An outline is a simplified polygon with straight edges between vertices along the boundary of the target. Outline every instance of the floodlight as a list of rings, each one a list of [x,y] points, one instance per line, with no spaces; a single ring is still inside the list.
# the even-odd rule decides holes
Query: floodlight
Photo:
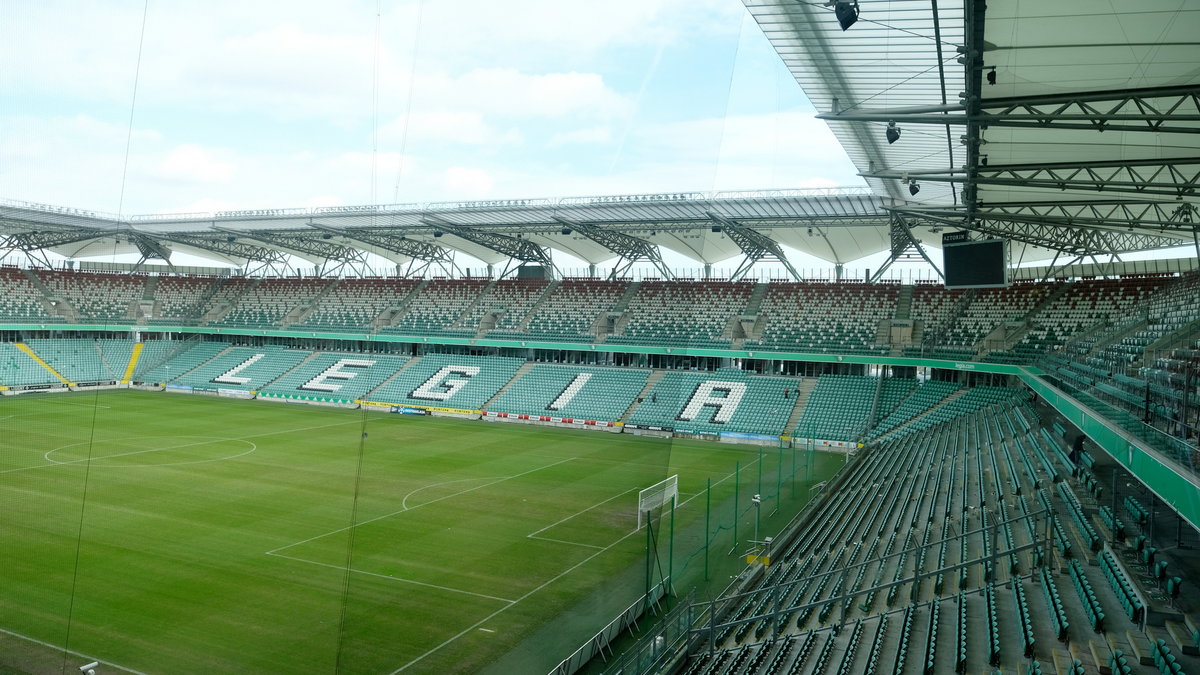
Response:
[[[893,120],[888,122],[885,134],[889,144],[892,144],[898,140],[901,134],[901,129],[897,126],[896,122]]]
[[[911,195],[915,196],[920,191],[920,187],[914,178],[909,180],[908,189]]]
[[[572,230],[569,228],[564,227],[563,229],[562,227],[561,234],[564,235],[568,235],[572,234]]]
[[[713,225],[711,228],[711,232],[715,233],[719,233],[722,231],[722,227],[719,225]]]
[[[436,230],[432,233],[435,238],[440,237],[444,234],[440,230]]]
[[[332,239],[332,234],[328,233],[325,233],[321,235],[323,240],[328,240]]]
[[[834,7],[835,15],[842,30],[845,31],[855,23],[859,17],[859,8],[857,0],[851,2],[848,0],[836,0]]]
[[[989,85],[995,85],[997,76],[995,68],[993,66],[986,74],[986,80]]]

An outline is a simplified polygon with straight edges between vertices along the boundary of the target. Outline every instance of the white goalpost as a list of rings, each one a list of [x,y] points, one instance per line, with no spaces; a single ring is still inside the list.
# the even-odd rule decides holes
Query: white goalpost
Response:
[[[637,529],[644,527],[646,523],[646,515],[648,511],[654,511],[663,507],[678,497],[678,473],[668,478],[640,491],[638,497]]]

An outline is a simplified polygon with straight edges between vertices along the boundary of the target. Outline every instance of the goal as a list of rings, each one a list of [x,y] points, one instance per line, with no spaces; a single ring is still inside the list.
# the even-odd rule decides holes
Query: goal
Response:
[[[678,497],[678,473],[668,478],[639,492],[638,501],[637,526],[639,530],[645,526],[647,512],[660,512],[661,508],[670,503]]]

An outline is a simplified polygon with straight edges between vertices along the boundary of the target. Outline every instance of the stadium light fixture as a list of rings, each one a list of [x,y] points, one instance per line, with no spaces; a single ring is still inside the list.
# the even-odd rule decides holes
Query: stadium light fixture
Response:
[[[722,226],[718,225],[713,225],[711,228],[711,232],[716,233],[720,233],[722,230]]]
[[[837,0],[834,4],[834,13],[841,28],[844,32],[855,23],[859,17],[859,6],[857,0],[852,1],[848,0]]]
[[[888,123],[885,133],[888,144],[893,144],[900,138],[901,130],[897,125],[895,121],[891,119]]]
[[[908,189],[911,195],[915,196],[920,191],[920,187],[915,179],[910,179],[908,185]]]
[[[432,235],[436,238],[443,236],[443,232],[439,230],[435,230]]]
[[[569,228],[564,227],[563,229],[562,227],[561,234],[564,235],[568,235],[572,234],[572,230]]]
[[[989,85],[995,85],[997,78],[995,67],[994,66],[987,70],[986,76],[986,80]]]

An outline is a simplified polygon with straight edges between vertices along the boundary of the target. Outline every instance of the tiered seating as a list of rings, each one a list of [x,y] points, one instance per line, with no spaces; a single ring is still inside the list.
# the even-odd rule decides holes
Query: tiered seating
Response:
[[[442,354],[430,354],[406,369],[396,377],[368,395],[371,400],[380,402],[470,410],[478,410],[504,386],[524,363],[524,359],[514,358]]]
[[[820,376],[816,387],[810,395],[797,425],[795,436],[801,438],[836,441],[855,441],[864,433],[873,399],[876,381],[873,377],[827,374]]]
[[[466,337],[473,337],[477,331],[472,329],[452,330],[451,327],[475,301],[483,289],[491,282],[487,279],[435,279],[426,284],[410,302],[405,313],[395,325],[382,328],[380,332],[409,335],[436,335]]]
[[[952,419],[975,412],[989,405],[1003,402],[1021,395],[1021,389],[1007,387],[978,386],[969,388],[961,397],[950,401],[934,409],[924,416],[909,423],[899,433],[906,434],[919,432]]]
[[[367,393],[377,387],[409,361],[406,357],[386,355],[321,352],[267,386],[260,388],[260,393],[273,394],[281,396],[330,398],[351,401],[363,398]]]
[[[299,329],[336,330],[362,332],[386,309],[398,303],[416,287],[420,280],[412,279],[393,279],[359,278],[341,280],[327,293],[317,300],[314,309],[303,322],[292,326]]]
[[[61,321],[61,318],[51,318],[41,301],[42,294],[19,269],[8,267],[0,267],[0,321],[18,323],[28,322],[45,323]]]
[[[154,316],[146,321],[151,324],[188,324],[195,323],[204,311],[200,304],[218,282],[218,278],[201,276],[179,276],[159,275],[156,280]]]
[[[1007,288],[995,288],[979,289],[951,327],[942,335],[944,344],[973,346],[1004,322],[1021,319],[1049,294],[1053,288],[1050,284],[1041,284],[1019,283]]]
[[[41,358],[58,372],[72,382],[116,380],[122,375],[132,350],[132,341],[122,340],[31,339],[26,343]],[[102,358],[101,353],[106,351],[111,353],[111,363]]]
[[[885,379],[881,382],[879,401],[876,413],[877,418],[884,418],[893,411],[917,389],[917,381],[912,378],[902,378],[894,377]]]
[[[307,358],[311,352],[284,348],[276,346],[257,347],[235,347],[175,380],[179,384],[210,389],[237,389],[249,391],[263,387]]]
[[[1032,362],[1049,352],[1060,350],[1076,335],[1098,324],[1117,322],[1136,313],[1143,300],[1163,284],[1165,277],[1136,277],[1125,279],[1091,279],[1072,282],[1061,280],[1056,283],[1067,284],[1067,290],[1040,309],[1031,319],[1032,327],[1011,350],[989,354],[985,360],[996,362]]]
[[[945,289],[941,284],[918,284],[914,285],[910,315],[913,320],[922,321],[923,331],[926,341],[939,342],[936,338],[949,330],[956,305],[966,291]]]
[[[538,365],[515,381],[488,407],[491,411],[531,415],[603,421],[616,421],[620,419],[646,384],[650,371],[618,368],[584,368],[572,366]]]
[[[328,279],[310,278],[267,278],[238,297],[236,304],[225,316],[209,325],[218,327],[279,328],[292,310],[303,305],[310,304],[330,283]]]
[[[590,279],[567,279],[553,289],[543,302],[534,312],[527,326],[527,332],[532,336],[568,341],[591,341],[595,337],[589,333],[599,314],[612,310],[629,285],[624,281],[606,281]]]
[[[127,322],[132,316],[131,309],[144,294],[146,279],[145,275],[119,274],[107,274],[87,272],[73,272],[54,270],[40,270],[35,273],[50,291],[52,295],[66,300],[76,309],[79,321],[112,321]]]
[[[13,343],[0,343],[0,384],[11,386],[42,384],[58,384],[62,382],[54,375]]]
[[[1142,304],[1145,308],[1148,323],[1144,328],[1114,344],[1103,349],[1093,356],[1107,364],[1110,370],[1121,370],[1143,356],[1146,348],[1159,339],[1178,330],[1183,326],[1200,318],[1200,305],[1194,300],[1200,293],[1200,274],[1192,273],[1164,286],[1160,291],[1151,295]]]
[[[1132,583],[1123,567],[1110,550],[1106,549],[1099,553],[1098,562],[1102,573],[1108,581],[1118,600],[1130,620],[1135,622],[1139,621],[1143,610],[1143,606],[1135,591]]]
[[[174,381],[229,347],[229,343],[217,341],[196,342],[196,343],[150,369],[141,372],[139,379],[146,382],[164,383]]]
[[[211,296],[198,307],[196,314],[198,320],[203,320],[210,311],[223,309],[234,305],[240,296],[246,293],[258,283],[259,279],[238,276],[234,277],[223,278],[218,281],[216,289],[212,292]]]
[[[731,369],[723,369],[715,374],[669,371],[651,390],[630,416],[628,423],[635,425],[673,427],[679,431],[712,434],[724,432],[776,435],[782,433],[794,405],[798,380],[786,378],[755,376]]]
[[[132,379],[141,382],[150,381],[144,375],[153,370],[164,363],[176,352],[184,348],[187,343],[177,340],[162,339],[164,340],[150,340],[143,342],[143,347],[134,371]]]
[[[959,388],[957,384],[953,383],[929,380],[914,389],[911,394],[902,401],[870,431],[870,436],[875,437],[880,436],[900,425],[926,412]]]
[[[1070,560],[1068,566],[1069,575],[1078,595],[1093,630],[1097,632],[1104,630],[1104,612],[1101,604],[1090,584],[1083,567],[1078,560]]]
[[[771,282],[763,300],[761,310],[765,323],[759,340],[747,343],[757,349],[765,348],[809,352],[888,353],[889,347],[875,345],[879,322],[894,317],[899,285],[842,282],[830,283],[797,283]]]
[[[641,284],[629,305],[628,314],[629,321],[622,334],[608,337],[605,342],[615,344],[642,344],[672,346],[729,346],[729,340],[723,336],[729,320],[745,311],[754,284],[745,282],[709,281],[646,281]]]
[[[499,316],[495,328],[503,330],[515,329],[521,322],[544,292],[549,282],[545,280],[529,279],[505,279],[496,282],[482,292],[474,306],[467,310],[460,320],[461,328],[468,330],[478,330],[483,318],[490,313],[495,313]]]

